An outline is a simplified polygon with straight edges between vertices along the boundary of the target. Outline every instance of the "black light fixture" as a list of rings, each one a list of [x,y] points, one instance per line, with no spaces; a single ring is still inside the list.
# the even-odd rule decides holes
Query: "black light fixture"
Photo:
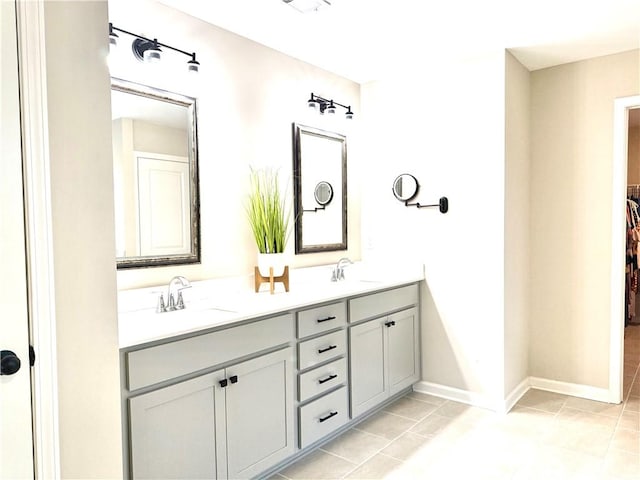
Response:
[[[309,108],[313,109],[320,112],[320,114],[325,114],[334,115],[336,112],[336,106],[342,107],[347,110],[345,114],[345,118],[349,120],[353,119],[353,113],[350,106],[344,105],[332,99],[327,99],[317,95],[311,92],[311,96],[307,103]]]
[[[116,47],[118,42],[119,36],[114,32],[113,27],[111,23],[109,23],[109,38],[110,50],[111,50]]]
[[[134,37],[131,47],[134,55],[138,60],[150,63],[156,63],[161,61],[162,55],[162,51],[160,47],[180,53],[190,58],[187,64],[187,72],[198,73],[200,64],[196,59],[196,52],[190,53],[181,49],[159,42],[156,38],[152,39],[116,27],[109,23],[109,36],[110,50],[117,46],[119,39],[118,32]]]

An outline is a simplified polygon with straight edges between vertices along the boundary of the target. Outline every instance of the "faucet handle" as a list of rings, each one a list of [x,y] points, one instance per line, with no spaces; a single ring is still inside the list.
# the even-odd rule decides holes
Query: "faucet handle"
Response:
[[[164,313],[167,311],[165,305],[164,300],[163,293],[159,292],[160,294],[157,301],[156,313]]]
[[[332,282],[336,282],[338,279],[337,273],[337,269],[335,267],[333,270],[332,268],[332,273],[331,280]]]
[[[181,310],[185,308],[185,304],[183,298],[182,292],[180,289],[178,292],[177,303],[175,307],[176,310]]]

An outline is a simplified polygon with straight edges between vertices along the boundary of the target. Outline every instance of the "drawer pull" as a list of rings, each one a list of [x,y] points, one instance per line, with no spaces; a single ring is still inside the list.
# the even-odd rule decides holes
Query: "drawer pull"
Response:
[[[220,387],[223,388],[227,387],[228,384],[228,380],[226,379],[224,379],[219,381]]]
[[[334,412],[330,412],[327,416],[319,418],[319,422],[321,423],[339,414],[338,413],[337,411],[336,411],[332,411]]]
[[[336,316],[327,316],[329,317],[318,319],[317,318],[317,323],[321,323],[332,320],[336,319]]]
[[[229,379],[232,384],[234,384],[238,382],[238,378],[237,375],[233,375],[235,376],[231,376]]]
[[[388,321],[390,322],[386,322],[385,325],[387,327],[395,326],[396,322],[394,321]]]
[[[334,349],[337,348],[337,345],[331,345],[325,348],[318,349],[318,354],[321,354]]]
[[[319,385],[320,384],[323,384],[338,377],[338,375],[337,374],[333,374],[323,379],[318,380]]]

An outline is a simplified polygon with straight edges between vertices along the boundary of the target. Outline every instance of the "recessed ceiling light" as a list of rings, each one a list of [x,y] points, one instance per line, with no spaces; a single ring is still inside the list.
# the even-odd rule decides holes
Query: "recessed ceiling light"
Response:
[[[332,4],[327,0],[281,0],[285,3],[289,5],[297,10],[302,13],[306,13],[319,10],[319,9],[330,6]]]

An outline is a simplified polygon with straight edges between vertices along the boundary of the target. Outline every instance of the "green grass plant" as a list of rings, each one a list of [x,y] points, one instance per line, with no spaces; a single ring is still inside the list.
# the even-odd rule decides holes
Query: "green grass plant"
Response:
[[[256,244],[260,253],[283,253],[290,233],[289,224],[289,210],[286,205],[287,195],[280,192],[278,172],[268,168],[251,170],[250,192],[246,209],[248,218]]]

